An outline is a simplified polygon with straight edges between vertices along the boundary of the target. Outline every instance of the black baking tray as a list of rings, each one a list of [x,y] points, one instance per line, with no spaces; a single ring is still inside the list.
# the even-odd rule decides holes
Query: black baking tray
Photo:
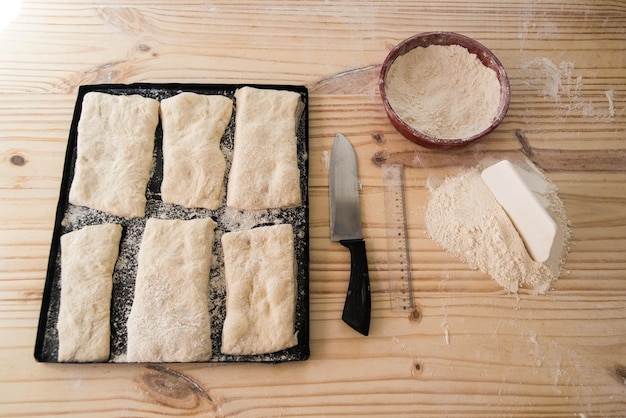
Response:
[[[210,279],[209,309],[211,314],[211,334],[213,354],[209,362],[255,362],[274,363],[307,359],[310,353],[309,344],[309,212],[308,189],[308,90],[305,86],[290,85],[230,84],[136,83],[132,84],[106,84],[81,86],[79,89],[68,140],[65,162],[42,302],[34,354],[36,361],[53,363],[58,362],[58,334],[56,329],[60,298],[60,239],[61,235],[86,226],[108,222],[120,223],[123,227],[122,243],[114,273],[111,307],[111,353],[108,363],[125,362],[127,330],[126,324],[132,302],[137,265],[136,258],[140,241],[147,218],[188,219],[211,216],[217,223],[213,252],[214,261]],[[76,159],[77,131],[84,95],[94,91],[117,95],[135,94],[160,100],[185,92],[225,95],[235,102],[232,116],[220,144],[227,161],[226,173],[223,186],[225,191],[232,158],[236,110],[235,91],[242,86],[293,91],[300,94],[304,107],[297,131],[297,150],[301,181],[302,205],[298,207],[257,211],[239,211],[226,207],[224,193],[221,207],[216,210],[194,209],[163,203],[160,196],[160,186],[163,174],[162,155],[162,130],[160,121],[156,129],[152,171],[146,192],[146,217],[130,219],[67,203]],[[297,293],[295,321],[298,342],[296,346],[274,353],[251,355],[237,355],[223,354],[220,349],[222,328],[225,315],[225,280],[223,276],[223,254],[220,238],[225,232],[276,223],[289,223],[293,226],[297,272]]]

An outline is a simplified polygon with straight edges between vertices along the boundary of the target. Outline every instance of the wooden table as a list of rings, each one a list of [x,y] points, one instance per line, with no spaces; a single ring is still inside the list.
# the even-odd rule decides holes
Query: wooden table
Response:
[[[23,0],[17,17],[0,32],[0,417],[77,414],[83,416],[139,416],[190,415],[255,417],[278,416],[580,416],[626,416],[626,4],[622,1],[543,1],[529,0],[353,2],[349,1],[214,2],[190,1],[76,1],[42,2]],[[85,84],[135,82],[246,83],[304,84],[310,91],[310,360],[280,364],[65,365],[36,363],[33,350],[66,145],[78,86]],[[425,234],[424,211],[430,195],[425,183],[430,176],[444,177],[480,156],[528,155],[557,186],[572,226],[571,248],[563,275],[547,295],[507,294],[492,279],[449,255]],[[404,140],[388,122],[379,99],[376,74],[391,46],[416,33],[433,30],[455,31],[474,38],[491,48],[504,64],[511,80],[511,106],[502,126],[478,143],[456,152],[432,152]],[[349,268],[348,251],[329,240],[328,181],[327,159],[335,132],[340,130],[353,142],[358,156],[365,238],[368,244],[373,304],[371,334],[365,338],[340,321]],[[389,301],[382,178],[376,155],[382,153],[406,165],[407,210],[414,293],[419,315],[392,313]]]

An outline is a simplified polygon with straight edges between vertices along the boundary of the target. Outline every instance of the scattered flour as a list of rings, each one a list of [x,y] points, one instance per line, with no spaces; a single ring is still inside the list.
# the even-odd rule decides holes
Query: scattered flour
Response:
[[[491,164],[484,161],[477,166],[467,169],[455,176],[448,178],[436,188],[429,182],[431,194],[426,213],[426,229],[431,238],[448,251],[459,257],[465,262],[491,276],[497,283],[510,292],[517,292],[520,287],[530,288],[533,293],[545,293],[560,275],[568,249],[570,231],[563,205],[557,194],[556,187],[529,161],[515,166],[521,176],[557,224],[557,234],[549,259],[543,263],[535,262],[528,253],[519,234],[505,212],[495,199],[480,176],[481,170]]]
[[[610,89],[612,90],[609,90],[605,91],[605,95],[608,101],[609,109],[609,118],[613,118],[615,116],[614,97],[614,90]]]
[[[550,97],[555,99],[559,98],[560,92],[562,85],[562,70],[548,58],[544,57],[542,58],[536,58],[522,63],[521,66],[524,76],[523,81],[524,85],[535,88],[539,94],[545,97]],[[572,63],[563,62],[561,65],[564,69],[573,67]]]
[[[322,154],[322,162],[326,171],[329,171],[330,167],[330,153],[328,150],[324,150]]]
[[[576,115],[588,118],[614,118],[615,112],[613,98],[614,90],[606,90],[604,93],[608,102],[608,111],[604,112],[595,108],[591,99],[583,98],[583,75],[574,76],[575,63],[563,60],[558,66],[547,57],[541,57],[522,62],[520,66],[522,73],[522,82],[525,86],[535,89],[538,94],[546,98],[552,98],[558,105],[559,115]]]

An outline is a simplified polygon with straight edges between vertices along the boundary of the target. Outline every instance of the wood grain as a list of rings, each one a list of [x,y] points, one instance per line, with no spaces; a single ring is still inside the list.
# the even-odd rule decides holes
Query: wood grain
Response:
[[[409,1],[240,1],[65,1],[53,3],[23,0],[18,17],[0,32],[0,382],[0,416],[131,416],[198,415],[222,417],[317,416],[531,417],[562,416],[617,417],[626,415],[626,57],[626,3],[617,0]],[[68,134],[78,85],[141,82],[256,83],[292,83],[310,88],[310,250],[311,358],[305,362],[273,365],[244,364],[82,365],[37,364],[32,355]],[[444,178],[484,158],[530,158],[557,186],[572,227],[571,247],[563,275],[546,295],[507,294],[492,279],[443,251],[425,234],[424,213],[430,195],[426,182]],[[486,138],[466,148],[444,153],[426,150],[402,138],[386,119],[378,94],[377,77],[383,58],[397,42],[420,31],[449,30],[465,34],[490,47],[505,65],[511,82],[511,105],[503,124]],[[328,160],[333,136],[339,130],[352,141],[358,156],[365,239],[367,243],[373,295],[371,336],[362,337],[340,321],[349,273],[349,255],[341,245],[329,241],[328,208]],[[405,164],[408,226],[416,311],[396,315],[390,310],[387,283],[387,255],[381,162]]]

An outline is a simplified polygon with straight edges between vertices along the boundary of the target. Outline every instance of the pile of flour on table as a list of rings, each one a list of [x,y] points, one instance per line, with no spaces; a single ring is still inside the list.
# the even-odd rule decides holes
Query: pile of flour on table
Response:
[[[552,183],[529,161],[514,163],[516,169],[525,182],[548,212],[557,225],[557,232],[550,256],[544,263],[534,261],[529,255],[519,234],[504,210],[496,200],[480,176],[482,170],[491,164],[483,160],[478,166],[467,169],[452,177],[447,178],[441,185],[433,185],[433,180],[429,179],[429,187],[431,194],[426,213],[426,229],[429,236],[441,246],[465,262],[491,276],[497,283],[510,292],[517,292],[519,288],[528,288],[534,293],[545,293],[560,275],[567,255],[570,232],[569,223],[562,202],[558,196],[556,186]]]

